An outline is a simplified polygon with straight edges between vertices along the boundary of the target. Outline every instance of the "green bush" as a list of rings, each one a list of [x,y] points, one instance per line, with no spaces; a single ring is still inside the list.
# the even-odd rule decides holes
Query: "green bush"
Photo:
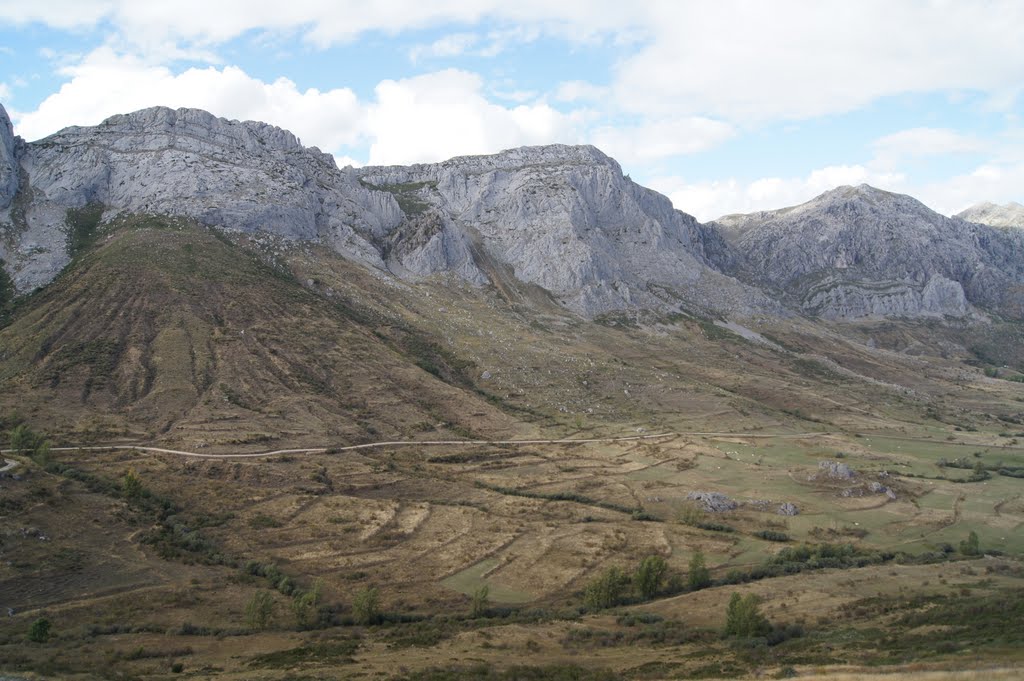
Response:
[[[710,572],[706,566],[704,556],[701,551],[696,551],[692,557],[689,564],[688,585],[691,590],[699,590],[710,586],[711,582]]]
[[[724,633],[727,637],[748,638],[766,636],[771,630],[771,626],[765,617],[760,613],[761,598],[755,594],[749,594],[743,597],[738,593],[733,593],[727,608],[727,620]]]
[[[357,624],[368,625],[375,624],[379,622],[381,618],[379,603],[379,593],[377,589],[373,587],[369,587],[363,589],[357,593],[354,599],[352,607],[354,620]]]
[[[28,639],[33,642],[38,643],[45,643],[49,638],[51,631],[51,624],[49,620],[45,618],[38,618],[30,626],[28,634]]]
[[[246,615],[248,624],[251,629],[258,630],[265,630],[269,625],[274,607],[273,599],[270,593],[261,589],[253,595],[246,607]]]
[[[637,592],[642,598],[647,599],[653,598],[661,589],[668,567],[667,563],[661,555],[652,555],[643,559],[636,571],[633,578],[633,582]]]
[[[588,608],[599,609],[612,607],[620,603],[628,580],[621,568],[614,566],[608,568],[604,573],[586,587],[584,594],[584,603]]]

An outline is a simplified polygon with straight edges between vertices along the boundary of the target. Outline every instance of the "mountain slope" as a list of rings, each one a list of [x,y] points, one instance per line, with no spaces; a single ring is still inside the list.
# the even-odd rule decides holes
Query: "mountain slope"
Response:
[[[938,215],[913,198],[863,186],[833,189],[802,205],[775,211],[723,217],[716,225],[733,250],[734,260],[720,263],[725,270],[752,284],[770,287],[805,312],[831,319],[932,316],[968,317],[974,315],[976,306],[1019,318],[1024,304],[1021,286],[1024,281],[1024,260],[1020,259],[1021,235]]]
[[[56,282],[22,302],[9,326],[0,330],[0,404],[56,431],[101,438],[118,435],[167,438],[193,447],[225,445],[265,447],[278,441],[297,442],[407,436],[442,424],[484,432],[508,427],[511,421],[471,390],[465,364],[393,315],[386,316],[339,298],[324,298],[308,291],[283,268],[268,265],[249,252],[188,221],[134,216],[102,228],[102,243],[80,255]]]

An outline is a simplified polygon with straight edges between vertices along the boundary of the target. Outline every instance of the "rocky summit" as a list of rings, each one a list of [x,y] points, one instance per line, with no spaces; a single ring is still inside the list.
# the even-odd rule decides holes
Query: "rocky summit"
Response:
[[[839,187],[801,205],[781,210],[723,217],[716,223],[731,248],[729,260],[720,261],[722,269],[749,283],[777,291],[781,298],[805,313],[832,319],[853,319],[866,317],[977,316],[981,309],[1017,317],[1022,312],[1021,283],[1024,278],[1024,260],[1020,257],[1023,235],[940,215],[911,197],[862,185],[855,187]]]
[[[5,111],[0,119],[0,256],[19,293],[50,283],[71,259],[73,213],[89,207],[107,221],[125,213],[182,215],[227,231],[270,233],[288,242],[317,242],[367,267],[407,281],[448,273],[476,286],[531,287],[563,307],[589,318],[615,310],[644,309],[741,318],[809,314],[832,319],[935,316],[979,317],[988,312],[1019,316],[1024,265],[1019,257],[1022,234],[936,214],[914,199],[863,186],[838,188],[798,207],[727,218],[705,225],[673,207],[666,197],[632,182],[615,161],[593,147],[556,145],[508,150],[495,155],[457,158],[436,164],[338,169],[331,156],[303,146],[293,134],[265,123],[228,121],[198,110],[155,108],[113,117],[94,127],[72,127],[32,144],[14,137]]]
[[[1012,202],[1002,205],[995,204],[990,202],[981,202],[955,215],[966,221],[998,227],[1019,227],[1024,228],[1024,206],[1016,202]]]

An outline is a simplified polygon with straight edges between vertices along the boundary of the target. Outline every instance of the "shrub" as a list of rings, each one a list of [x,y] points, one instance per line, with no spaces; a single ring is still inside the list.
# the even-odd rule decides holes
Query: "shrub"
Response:
[[[660,591],[668,566],[664,558],[659,555],[652,555],[643,559],[636,571],[633,578],[634,585],[639,595],[646,600],[653,597]]]
[[[322,588],[322,579],[317,579],[310,590],[302,592],[297,592],[294,597],[292,602],[292,606],[296,619],[297,626],[301,629],[306,629],[311,627],[316,623],[313,616],[317,611],[321,596]]]
[[[599,577],[587,586],[584,593],[584,603],[588,608],[599,609],[608,608],[618,604],[621,600],[627,580],[626,576],[621,568],[613,566],[609,568]]]
[[[753,532],[754,536],[768,541],[783,542],[788,542],[790,539],[788,535],[782,532],[769,530],[762,530],[762,531]]]
[[[969,534],[967,539],[960,542],[960,553],[966,556],[977,556],[981,554],[978,535],[973,529]]]
[[[727,620],[724,634],[729,637],[748,638],[766,636],[771,630],[771,626],[759,610],[761,599],[755,593],[742,596],[738,593],[733,593],[727,608]]]
[[[249,627],[255,630],[262,630],[268,627],[273,610],[274,604],[271,594],[265,590],[261,590],[256,592],[250,600],[246,607],[246,616]]]
[[[471,617],[477,618],[485,615],[489,607],[489,588],[486,584],[475,590],[472,598],[471,611],[470,613]]]
[[[379,594],[377,589],[373,587],[369,587],[363,589],[357,593],[354,599],[352,607],[353,611],[353,617],[356,623],[366,625],[374,624],[380,621],[381,616],[379,608]]]
[[[692,590],[699,590],[711,585],[710,571],[706,568],[704,554],[700,551],[696,551],[692,557],[689,564],[688,586]]]
[[[51,630],[51,624],[49,620],[45,618],[37,618],[31,625],[28,634],[28,639],[33,642],[38,643],[45,643],[49,638]]]

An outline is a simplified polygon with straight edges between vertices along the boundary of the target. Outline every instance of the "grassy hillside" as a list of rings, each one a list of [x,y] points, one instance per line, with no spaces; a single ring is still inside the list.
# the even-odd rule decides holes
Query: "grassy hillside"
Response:
[[[805,319],[762,320],[747,327],[689,315],[618,314],[590,322],[568,315],[507,276],[490,289],[442,278],[408,284],[379,275],[319,248],[206,230],[184,221],[136,216],[90,231],[71,267],[48,288],[16,303],[0,333],[0,414],[15,478],[0,479],[0,605],[15,612],[0,621],[0,672],[70,678],[662,679],[800,675],[897,671],[902,679],[957,679],[942,671],[999,668],[990,678],[1013,678],[1020,664],[1024,537],[1024,399],[1011,354],[991,354],[1016,327],[893,322],[832,326]],[[769,626],[739,637],[723,634],[733,593],[757,595]],[[575,438],[590,442],[346,447],[380,441]],[[44,435],[54,444],[147,443],[209,457],[124,449],[48,449]],[[652,592],[644,594],[632,578],[643,560],[662,558],[664,573]],[[718,513],[689,498],[692,492],[717,492],[738,504]],[[252,459],[232,455],[308,447],[321,449]],[[649,441],[606,442],[599,438],[670,433]],[[846,465],[850,475],[829,476],[821,461]],[[707,563],[707,580],[692,581],[698,556]]]
[[[423,335],[394,318],[355,308],[346,300],[324,298],[308,291],[287,269],[271,265],[215,233],[178,221],[154,217],[132,218],[109,226],[96,247],[83,253],[55,283],[21,303],[11,322],[0,331],[0,405],[33,423],[46,424],[48,432],[75,442],[116,438],[159,439],[185,446],[270,446],[279,441],[300,444],[311,438],[351,441],[406,436],[444,424],[462,433],[471,427],[482,431],[506,429],[509,420],[465,387],[467,367]]]

